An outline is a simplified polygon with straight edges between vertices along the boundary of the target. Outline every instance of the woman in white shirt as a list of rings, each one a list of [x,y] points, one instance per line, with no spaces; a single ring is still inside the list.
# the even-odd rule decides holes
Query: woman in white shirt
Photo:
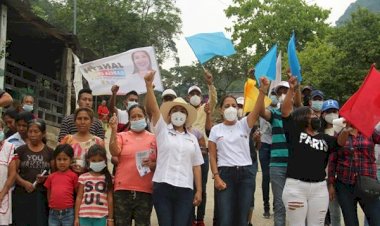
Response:
[[[237,102],[234,96],[225,96],[222,100],[220,106],[223,117],[223,122],[214,126],[211,130],[208,145],[210,157],[210,164],[214,179],[214,183],[216,190],[218,224],[221,226],[247,226],[247,219],[252,198],[252,194],[254,183],[255,174],[250,154],[249,141],[250,132],[255,123],[258,119],[258,112],[254,113],[253,111],[247,116],[238,121],[237,106]]]
[[[190,219],[193,205],[198,206],[201,202],[202,197],[201,166],[203,163],[203,159],[197,138],[186,130],[194,121],[197,115],[195,108],[186,103],[182,98],[177,98],[170,102],[163,103],[159,109],[153,90],[153,83],[155,71],[149,71],[145,77],[146,89],[147,87],[146,102],[147,110],[151,113],[157,145],[157,163],[155,173],[153,177],[153,203],[157,214],[158,220],[160,226],[187,226]],[[193,193],[193,184],[195,181],[196,191],[195,196]]]

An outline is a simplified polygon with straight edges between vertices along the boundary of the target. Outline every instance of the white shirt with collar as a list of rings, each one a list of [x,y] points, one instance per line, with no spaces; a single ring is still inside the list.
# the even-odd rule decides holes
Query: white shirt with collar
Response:
[[[185,132],[181,133],[175,130],[172,124],[167,124],[163,119],[162,114],[154,127],[154,132],[156,136],[157,148],[157,163],[153,179],[154,182],[161,183],[166,183],[178,187],[193,189],[193,166],[198,166],[203,164],[204,162],[198,142],[196,138],[193,134]]]

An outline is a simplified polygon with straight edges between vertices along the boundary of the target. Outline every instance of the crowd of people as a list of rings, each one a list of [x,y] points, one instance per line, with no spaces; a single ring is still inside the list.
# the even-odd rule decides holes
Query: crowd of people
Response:
[[[256,225],[252,215],[254,208],[256,177],[259,164],[262,171],[263,217],[269,220],[273,214],[273,225],[278,226],[338,226],[343,222],[349,226],[358,226],[357,205],[361,206],[365,214],[366,225],[380,226],[380,198],[371,199],[355,191],[358,176],[365,176],[376,179],[380,172],[379,146],[380,140],[380,123],[375,127],[372,137],[366,137],[350,123],[339,117],[339,103],[331,98],[326,100],[323,92],[308,86],[301,87],[293,75],[269,91],[270,83],[266,78],[260,78],[259,93],[254,107],[243,112],[244,98],[227,95],[218,101],[212,75],[206,70],[204,78],[208,88],[207,101],[205,91],[196,85],[189,87],[187,97],[179,98],[173,89],[164,90],[158,101],[154,91],[155,70],[145,71],[144,79],[146,88],[145,100],[141,100],[136,90],[125,94],[122,110],[117,108],[116,97],[120,88],[115,84],[111,89],[112,94],[108,107],[105,101],[99,106],[96,117],[93,110],[93,95],[90,89],[82,89],[78,94],[77,100],[78,108],[62,120],[56,147],[48,147],[46,140],[46,122],[33,114],[34,98],[29,95],[22,98],[20,107],[12,107],[12,98],[7,92],[0,90],[0,106],[5,107],[0,122],[0,225],[31,226],[113,226],[128,226],[134,221],[136,226],[149,226],[153,206],[160,226],[203,226],[206,213],[206,185],[210,172],[214,182],[214,211],[206,214],[212,215],[216,226],[239,226]],[[271,100],[270,106],[266,107],[264,101],[267,95]],[[109,142],[105,142],[105,132],[110,129]],[[272,203],[269,197],[270,189],[273,195]]]

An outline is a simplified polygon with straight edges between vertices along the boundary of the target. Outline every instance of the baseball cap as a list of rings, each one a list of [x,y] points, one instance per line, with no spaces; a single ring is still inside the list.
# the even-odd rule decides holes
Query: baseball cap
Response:
[[[201,93],[202,93],[200,88],[198,86],[194,85],[195,86],[191,86],[188,90],[188,94],[194,90],[196,90],[200,92]]]
[[[308,90],[312,91],[314,89],[310,86],[304,86],[302,89],[301,93],[302,93],[306,90]]]
[[[339,110],[339,104],[336,100],[330,99],[325,101],[324,100],[322,107],[322,112],[323,112],[329,109],[334,109]]]
[[[167,89],[165,90],[164,90],[162,94],[162,98],[165,96],[170,95],[176,97],[177,97],[177,96],[176,92],[172,89]]]
[[[275,88],[276,94],[278,90],[281,86],[282,87],[290,88],[289,83],[286,81],[281,81]]]
[[[239,97],[236,99],[237,103],[237,104],[244,105],[244,97]]]
[[[320,97],[324,98],[324,93],[322,91],[318,90],[313,90],[311,93],[311,98],[313,98],[317,96],[321,96]]]

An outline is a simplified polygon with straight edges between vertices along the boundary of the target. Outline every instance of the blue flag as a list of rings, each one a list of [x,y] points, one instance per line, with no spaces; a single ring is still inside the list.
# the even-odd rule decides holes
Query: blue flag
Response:
[[[275,44],[266,54],[259,62],[255,67],[255,76],[257,81],[259,82],[259,78],[263,76],[267,77],[270,80],[275,80],[276,78],[276,71],[277,51],[277,44]]]
[[[217,32],[215,33],[200,33],[186,38],[187,41],[200,63],[203,64],[215,56],[229,56],[236,53],[233,45],[231,40],[226,38],[222,32]]]
[[[288,43],[288,59],[290,70],[292,75],[296,76],[298,80],[298,82],[301,82],[302,80],[301,71],[301,67],[299,63],[296,51],[295,40],[295,36],[294,31]]]

